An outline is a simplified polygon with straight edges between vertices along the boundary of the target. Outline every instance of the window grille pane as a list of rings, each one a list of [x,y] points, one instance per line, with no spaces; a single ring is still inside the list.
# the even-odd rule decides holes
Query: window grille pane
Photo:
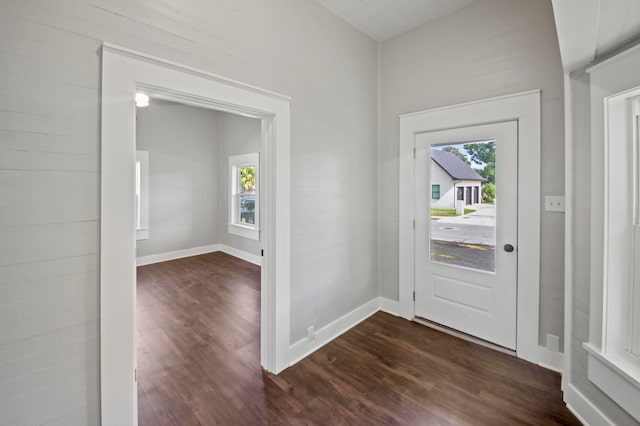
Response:
[[[248,195],[240,194],[240,222],[247,224],[255,224],[255,194]]]
[[[239,190],[240,194],[255,194],[256,179],[255,172],[255,165],[244,165],[239,168]]]

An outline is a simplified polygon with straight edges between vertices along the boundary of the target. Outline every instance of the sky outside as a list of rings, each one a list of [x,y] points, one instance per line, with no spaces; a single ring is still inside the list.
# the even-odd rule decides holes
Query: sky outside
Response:
[[[438,145],[433,145],[433,149],[443,150],[445,148],[449,146],[456,148],[463,154],[465,155],[471,164],[471,167],[475,169],[483,169],[487,163],[478,164],[471,160],[471,157],[467,150],[464,147],[464,145],[475,143],[481,143],[496,142],[494,141],[483,141],[481,142],[469,142],[457,143]]]

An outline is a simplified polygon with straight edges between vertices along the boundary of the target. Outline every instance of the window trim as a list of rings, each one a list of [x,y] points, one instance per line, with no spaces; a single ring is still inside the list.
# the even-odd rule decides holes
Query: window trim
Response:
[[[629,297],[629,330],[627,338],[628,346],[628,350],[636,359],[638,367],[640,367],[640,95],[632,101],[632,119],[633,132],[632,136],[635,149],[634,156],[635,160],[634,189],[635,197],[634,202],[635,206],[634,231],[634,257],[635,259],[633,277],[633,281],[631,285]]]
[[[631,49],[589,69],[591,104],[591,281],[590,332],[589,341],[582,344],[588,355],[588,379],[637,420],[640,420],[640,406],[636,405],[640,397],[640,359],[629,352],[632,308],[630,298],[633,287],[633,267],[634,223],[638,225],[637,214],[638,207],[640,163],[637,159],[639,146],[632,129],[633,101],[640,98],[640,79],[635,72],[640,65],[640,50]]]
[[[519,158],[518,190],[527,196],[518,199],[518,265],[517,356],[532,362],[542,362],[549,359],[545,350],[539,346],[540,250],[540,90],[523,92],[401,115],[399,125],[399,166],[400,173],[398,189],[399,195],[399,269],[398,273],[399,289],[399,313],[401,317],[411,320],[415,315],[413,296],[415,279],[414,234],[415,207],[414,194],[415,171],[413,152],[416,134],[440,129],[506,121],[518,120]],[[551,362],[557,364],[555,357]]]
[[[150,228],[149,223],[149,151],[143,150],[136,150],[136,203],[135,207],[136,215],[136,241],[149,239],[149,232]]]
[[[259,195],[260,183],[260,179],[259,152],[229,156],[229,203],[228,232],[241,237],[251,239],[256,241],[260,241],[260,199]],[[256,181],[255,190],[255,224],[245,224],[239,220],[240,208],[240,199],[238,174],[240,167],[252,164],[255,168]]]

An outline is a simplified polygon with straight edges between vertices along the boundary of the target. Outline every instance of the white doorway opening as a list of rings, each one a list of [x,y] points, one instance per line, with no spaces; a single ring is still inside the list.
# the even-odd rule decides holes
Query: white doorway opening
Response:
[[[141,91],[160,99],[242,115],[262,120],[263,165],[261,211],[264,228],[262,234],[264,251],[261,276],[261,365],[266,370],[277,374],[288,366],[290,300],[289,296],[290,246],[290,98],[157,58],[105,43],[102,50],[101,212],[100,274],[101,418],[104,425],[137,425],[135,315],[136,252],[135,177],[135,92]]]

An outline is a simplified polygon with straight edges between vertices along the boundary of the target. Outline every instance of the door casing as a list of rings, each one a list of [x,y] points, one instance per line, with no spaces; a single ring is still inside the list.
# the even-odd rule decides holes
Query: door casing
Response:
[[[415,316],[415,307],[413,298],[415,278],[415,262],[414,219],[415,203],[413,194],[415,174],[414,163],[414,150],[416,134],[425,132],[509,121],[518,121],[518,155],[519,164],[518,175],[518,285],[517,308],[517,356],[537,364],[541,358],[541,350],[539,346],[540,252],[540,90],[525,92],[400,115],[399,200],[399,315],[411,321]]]
[[[290,101],[288,97],[213,75],[208,73],[104,42],[102,51],[101,206],[100,235],[100,357],[101,419],[103,425],[137,425],[137,414],[135,328],[135,225],[134,221],[135,108],[134,98],[137,89],[156,97],[185,104],[234,113],[262,120],[262,153],[266,171],[261,175],[263,196],[261,212],[265,226],[261,233],[264,250],[261,278],[261,365],[268,371],[277,373],[289,366],[290,295]]]

